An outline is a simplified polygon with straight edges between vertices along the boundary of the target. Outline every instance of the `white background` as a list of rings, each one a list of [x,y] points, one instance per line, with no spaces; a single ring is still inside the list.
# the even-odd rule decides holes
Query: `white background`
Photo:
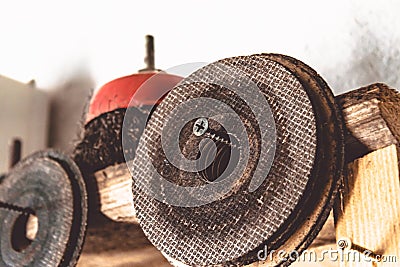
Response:
[[[155,35],[156,47],[156,66],[163,69],[189,62],[209,62],[226,57],[265,52],[283,53],[301,59],[319,72],[337,93],[377,81],[384,82],[395,87],[400,88],[399,70],[400,66],[400,1],[208,1],[70,1],[0,1],[0,74],[25,82],[35,78],[39,87],[46,89],[52,88],[76,75],[85,75],[94,81],[95,89],[114,78],[133,73],[143,67],[144,34]]]

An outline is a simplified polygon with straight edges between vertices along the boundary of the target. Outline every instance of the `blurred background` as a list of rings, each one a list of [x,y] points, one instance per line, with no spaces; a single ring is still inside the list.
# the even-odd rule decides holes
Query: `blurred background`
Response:
[[[336,94],[377,81],[386,83],[396,88],[400,88],[400,18],[397,13],[400,7],[400,2],[392,0],[382,1],[316,1],[176,1],[57,1],[42,0],[32,1],[1,1],[0,6],[0,102],[0,122],[5,125],[7,118],[17,111],[10,112],[10,104],[20,108],[33,103],[16,104],[5,88],[11,88],[9,78],[43,91],[48,98],[50,115],[48,122],[35,117],[37,112],[41,118],[46,111],[37,111],[37,107],[44,108],[45,104],[39,102],[26,114],[31,120],[30,124],[17,127],[2,127],[1,134],[8,128],[17,128],[21,135],[29,129],[32,135],[39,130],[41,136],[45,124],[50,125],[50,135],[43,140],[32,137],[34,143],[70,150],[72,142],[78,137],[81,117],[91,92],[110,80],[133,73],[143,67],[144,47],[144,35],[149,34],[155,35],[156,67],[163,69],[186,63],[197,62],[210,62],[227,57],[266,52],[282,53],[298,58],[316,69],[328,83]],[[23,155],[38,148],[26,142]],[[4,154],[1,159],[0,171],[5,171]],[[1,137],[1,152],[6,144]],[[21,95],[16,96],[13,89],[13,98],[21,99]]]
[[[400,2],[392,0],[380,1],[365,0],[361,1],[251,1],[179,1],[175,0],[163,1],[44,1],[0,1],[0,173],[6,172],[10,164],[9,147],[17,142],[22,142],[22,156],[48,146],[70,152],[74,144],[79,138],[83,123],[82,118],[91,94],[107,82],[116,78],[133,73],[144,66],[144,35],[150,34],[155,36],[156,66],[163,69],[190,62],[210,62],[227,57],[266,52],[287,54],[303,61],[319,72],[337,94],[375,82],[383,82],[395,88],[400,88],[400,18],[398,14]]]

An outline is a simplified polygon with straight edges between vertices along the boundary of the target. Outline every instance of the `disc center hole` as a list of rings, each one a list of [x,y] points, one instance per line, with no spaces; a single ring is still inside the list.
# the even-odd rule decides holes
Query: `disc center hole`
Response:
[[[220,178],[225,179],[233,170],[236,166],[239,160],[238,150],[231,145],[236,144],[237,140],[233,137],[223,132],[215,132],[216,136],[220,138],[214,142],[217,148],[215,157],[212,163],[208,167],[204,167],[206,166],[207,157],[211,157],[211,145],[204,148],[204,152],[206,153],[205,162],[199,162],[199,168],[201,169],[200,174],[203,179],[209,182],[213,182]],[[225,141],[230,142],[226,145]],[[200,157],[200,152],[197,156]],[[224,173],[224,177],[220,177],[223,175]]]
[[[37,216],[33,214],[21,214],[16,220],[13,226],[11,236],[11,244],[13,249],[18,252],[21,252],[27,248],[32,242],[36,237],[38,230],[39,225]]]

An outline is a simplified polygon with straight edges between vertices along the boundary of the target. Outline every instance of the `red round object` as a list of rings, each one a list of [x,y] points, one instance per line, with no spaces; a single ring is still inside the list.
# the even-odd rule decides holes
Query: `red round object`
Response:
[[[130,106],[152,105],[157,104],[161,101],[160,95],[164,95],[169,92],[172,88],[182,80],[182,77],[161,72],[148,72],[146,73],[139,73],[119,78],[112,81],[102,86],[92,99],[90,104],[88,113],[86,117],[86,122],[88,122],[102,114],[119,108],[126,108]],[[133,95],[135,95],[134,101],[130,102]],[[139,87],[142,89],[138,91]]]

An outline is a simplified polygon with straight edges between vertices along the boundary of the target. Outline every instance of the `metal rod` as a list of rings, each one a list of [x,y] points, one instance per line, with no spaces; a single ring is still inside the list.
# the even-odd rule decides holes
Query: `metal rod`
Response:
[[[144,70],[151,71],[155,70],[155,66],[154,47],[154,37],[151,35],[147,35],[145,36],[146,40],[146,55],[144,61],[146,65],[146,69]]]

